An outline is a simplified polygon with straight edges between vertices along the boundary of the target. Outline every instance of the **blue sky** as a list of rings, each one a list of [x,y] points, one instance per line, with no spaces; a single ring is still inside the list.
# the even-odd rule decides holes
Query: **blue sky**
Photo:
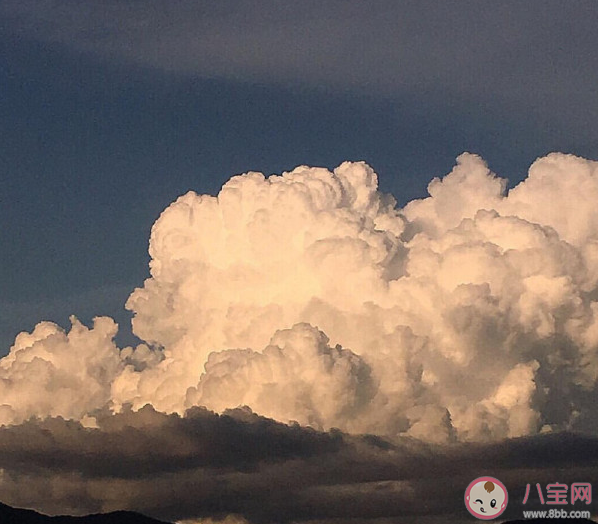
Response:
[[[0,354],[6,353],[15,335],[45,318],[66,325],[70,313],[87,322],[95,315],[105,314],[127,323],[123,305],[130,292],[148,276],[147,244],[152,223],[172,200],[189,190],[214,194],[231,175],[253,170],[276,174],[302,164],[334,167],[344,160],[365,160],[379,173],[381,188],[394,194],[400,204],[425,195],[427,182],[450,171],[456,156],[465,150],[481,154],[495,172],[515,183],[523,178],[532,160],[553,150],[598,159],[597,11],[594,2],[353,1],[305,2],[202,2],[154,0],[149,2],[5,1],[0,7],[0,224]]]

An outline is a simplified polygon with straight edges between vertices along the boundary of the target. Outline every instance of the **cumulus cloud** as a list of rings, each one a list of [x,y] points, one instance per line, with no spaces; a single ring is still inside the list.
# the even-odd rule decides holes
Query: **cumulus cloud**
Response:
[[[330,426],[348,426],[359,411],[367,407],[375,391],[369,367],[356,355],[340,347],[330,348],[326,336],[308,324],[297,324],[292,329],[279,332],[274,336],[269,346],[261,352],[246,350],[232,350],[211,354],[205,366],[206,373],[196,388],[188,390],[186,404],[201,405],[220,411],[234,405],[249,405],[263,415],[281,420],[292,419],[302,424],[319,427]]]
[[[597,420],[590,407],[598,396],[596,386],[598,374],[598,212],[593,204],[598,197],[598,163],[568,155],[552,154],[533,163],[528,178],[512,190],[476,155],[462,154],[450,174],[429,183],[429,196],[398,209],[392,196],[379,192],[377,174],[365,163],[344,163],[334,170],[302,166],[278,176],[251,172],[231,178],[216,197],[189,192],[169,206],[153,226],[150,241],[150,278],[130,295],[127,306],[134,314],[133,330],[146,343],[121,350],[112,342],[116,327],[110,319],[98,319],[91,330],[74,321],[68,334],[53,324],[42,323],[30,334],[20,334],[9,355],[0,361],[1,423],[16,424],[32,416],[64,416],[94,426],[103,412],[137,411],[148,403],[160,412],[181,414],[196,405],[219,411],[246,405],[258,413],[285,422],[293,421],[325,431],[336,427],[348,432],[411,437],[438,442],[498,439],[561,429],[596,430]]]
[[[8,355],[0,360],[0,423],[18,423],[33,415],[65,416],[69,418],[82,419],[89,411],[106,404],[110,398],[110,381],[123,367],[124,362],[118,349],[112,341],[118,327],[110,318],[96,318],[93,329],[88,329],[73,317],[71,330],[68,334],[55,324],[48,322],[39,323],[31,333],[22,333],[18,335]]]

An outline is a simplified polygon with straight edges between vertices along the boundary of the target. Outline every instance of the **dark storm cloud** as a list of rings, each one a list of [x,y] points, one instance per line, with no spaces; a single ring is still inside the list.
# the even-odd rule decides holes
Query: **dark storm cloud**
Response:
[[[200,467],[251,469],[259,462],[311,456],[336,451],[342,443],[341,437],[320,433],[297,426],[288,427],[243,411],[234,411],[234,417],[217,415],[202,408],[193,408],[182,418],[157,412],[149,405],[139,411],[99,417],[99,429],[84,428],[77,422],[58,418],[41,421],[31,420],[19,426],[9,426],[0,430],[3,446],[0,450],[0,461],[12,467],[25,468],[50,468],[55,471],[77,471],[87,476],[132,477]]]
[[[238,409],[221,416],[202,409],[193,409],[183,417],[158,413],[148,406],[139,412],[128,412],[113,416],[99,417],[100,428],[92,429],[64,419],[32,420],[22,425],[0,428],[0,456],[3,502],[18,506],[34,507],[47,512],[85,512],[131,509],[169,520],[238,514],[253,522],[319,521],[324,522],[408,522],[414,520],[432,522],[468,520],[462,501],[465,486],[478,475],[491,474],[505,482],[511,495],[509,515],[518,516],[526,483],[598,481],[598,438],[566,434],[517,439],[494,444],[432,447],[410,439],[391,442],[372,436],[348,436],[336,431],[323,433],[297,426],[288,426]]]

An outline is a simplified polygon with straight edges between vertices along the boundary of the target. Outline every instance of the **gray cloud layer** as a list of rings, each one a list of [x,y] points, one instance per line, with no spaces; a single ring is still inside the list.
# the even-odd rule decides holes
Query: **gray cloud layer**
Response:
[[[593,89],[597,38],[594,30],[597,14],[592,2],[489,2],[381,1],[364,3],[352,1],[258,2],[209,2],[153,0],[149,2],[79,2],[72,0],[53,2],[6,0],[0,10],[7,22],[6,28],[14,34],[67,45],[78,50],[97,52],[105,56],[119,57],[157,68],[214,77],[299,83],[381,91],[411,90],[450,91],[461,96],[483,99],[489,96],[531,102],[564,96],[588,100],[589,92]]]
[[[490,474],[504,481],[511,497],[507,516],[519,516],[526,483],[572,482],[577,481],[598,482],[598,438],[571,434],[556,434],[509,440],[493,444],[473,444],[437,447],[409,439],[390,441],[373,436],[349,436],[336,431],[322,433],[297,426],[289,426],[257,416],[246,410],[236,410],[220,415],[195,407],[183,417],[158,413],[149,406],[141,410],[98,418],[99,428],[84,428],[78,423],[61,419],[31,420],[21,425],[0,428],[0,457],[2,498],[10,505],[32,507],[52,513],[69,511],[79,513],[127,508],[165,519],[202,519],[236,514],[252,522],[443,522],[469,521],[462,499],[465,486],[479,475]]]

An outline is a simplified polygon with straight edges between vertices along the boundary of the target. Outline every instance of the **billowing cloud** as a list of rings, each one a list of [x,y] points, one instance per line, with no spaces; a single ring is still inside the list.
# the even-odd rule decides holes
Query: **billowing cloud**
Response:
[[[397,209],[393,197],[380,193],[376,174],[366,163],[344,163],[333,171],[302,166],[290,172],[268,177],[252,172],[231,178],[216,197],[189,192],[167,208],[153,226],[150,241],[150,278],[128,298],[127,306],[134,314],[133,329],[144,342],[136,348],[118,349],[112,341],[116,328],[110,319],[100,318],[90,330],[74,320],[70,333],[47,322],[18,337],[9,355],[0,361],[0,422],[13,425],[33,416],[63,416],[94,426],[103,412],[137,411],[149,403],[159,412],[180,414],[197,405],[219,412],[245,405],[261,415],[326,431],[335,427],[347,432],[410,437],[438,442],[498,439],[564,429],[596,430],[596,416],[590,407],[598,395],[595,384],[598,376],[598,212],[593,204],[598,198],[598,163],[557,153],[534,162],[527,179],[511,190],[475,155],[463,154],[450,174],[429,183],[429,197]]]
[[[111,319],[104,317],[95,319],[93,329],[88,329],[73,317],[72,329],[68,334],[53,323],[47,322],[39,323],[32,333],[22,333],[18,335],[9,355],[0,360],[0,400],[0,423],[18,423],[34,414],[82,419],[89,411],[107,403],[110,398],[110,382],[124,367],[120,352],[112,341],[118,327]]]

